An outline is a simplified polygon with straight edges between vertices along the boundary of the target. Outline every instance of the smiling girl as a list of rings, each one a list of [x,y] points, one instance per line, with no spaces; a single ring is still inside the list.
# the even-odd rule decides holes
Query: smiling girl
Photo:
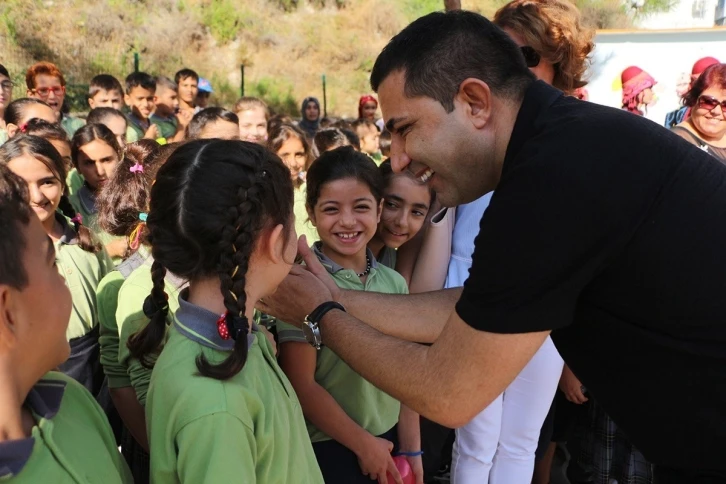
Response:
[[[429,187],[416,181],[408,171],[398,174],[393,172],[390,161],[386,161],[378,168],[384,179],[385,184],[381,217],[376,234],[368,244],[368,248],[372,251],[378,261],[389,268],[395,268],[397,249],[413,238],[422,228],[426,220],[433,198],[433,194]]]
[[[96,198],[107,181],[113,176],[122,156],[122,151],[113,132],[103,124],[88,124],[77,131],[72,140],[71,147],[71,157],[75,167],[84,180],[84,184],[76,193],[72,194],[70,200],[76,211],[80,213],[84,222],[102,243],[116,264],[120,262],[128,248],[124,237],[114,237],[102,230],[97,223],[98,211],[96,205]]]
[[[301,330],[279,321],[277,326],[280,346],[280,364],[290,380],[301,402],[316,456],[326,482],[365,483],[373,479],[387,483],[386,472],[400,479],[390,452],[400,448],[408,458],[419,483],[423,482],[418,415],[413,412],[357,374],[331,350],[324,346],[317,350],[307,342]],[[367,245],[376,233],[381,214],[382,178],[372,159],[348,146],[325,153],[312,164],[308,173],[307,208],[311,220],[317,228],[321,241],[313,245],[314,252],[340,287],[355,290],[402,294],[408,292],[405,281],[394,271],[378,263]]]
[[[96,396],[99,391],[104,377],[99,361],[96,289],[99,282],[111,268],[112,264],[104,250],[98,247],[88,229],[84,227],[68,200],[65,167],[59,154],[49,142],[36,136],[21,135],[14,138],[0,148],[0,164],[6,165],[26,182],[30,197],[30,204],[46,232],[51,237],[55,246],[58,270],[64,278],[72,296],[72,309],[66,335],[71,347],[71,357],[59,367],[65,373],[82,383]]]

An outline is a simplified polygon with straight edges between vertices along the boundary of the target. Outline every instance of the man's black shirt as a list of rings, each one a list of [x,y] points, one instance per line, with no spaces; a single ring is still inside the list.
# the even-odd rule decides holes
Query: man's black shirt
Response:
[[[462,319],[475,328],[500,334],[553,330],[552,337],[563,358],[596,399],[652,463],[687,469],[726,469],[726,166],[657,124],[630,113],[568,98],[540,81],[528,88],[510,140],[500,182],[482,219],[470,273],[456,311]]]

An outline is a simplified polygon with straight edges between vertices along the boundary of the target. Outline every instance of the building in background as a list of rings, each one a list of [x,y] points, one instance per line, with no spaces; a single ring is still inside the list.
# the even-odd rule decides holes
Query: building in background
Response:
[[[674,7],[667,12],[654,14],[643,17],[637,24],[637,28],[644,29],[679,29],[706,28],[718,25],[723,25],[724,9],[724,0],[675,0]],[[639,5],[643,0],[635,0],[633,4],[633,9],[638,9]]]

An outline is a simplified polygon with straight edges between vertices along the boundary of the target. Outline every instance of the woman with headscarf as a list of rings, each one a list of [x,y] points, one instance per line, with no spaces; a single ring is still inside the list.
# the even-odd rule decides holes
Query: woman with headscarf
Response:
[[[630,66],[623,71],[621,75],[622,89],[622,109],[638,115],[644,115],[648,105],[652,104],[654,100],[654,96],[652,88],[657,82],[654,78],[637,66]]]
[[[297,126],[305,133],[309,140],[314,139],[315,135],[320,128],[320,120],[321,116],[320,109],[320,104],[317,98],[311,96],[304,99],[301,106],[301,119]]]

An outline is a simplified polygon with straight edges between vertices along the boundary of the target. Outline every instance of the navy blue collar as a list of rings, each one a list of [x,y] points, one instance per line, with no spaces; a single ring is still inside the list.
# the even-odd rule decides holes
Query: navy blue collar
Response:
[[[40,379],[30,391],[23,405],[32,411],[36,418],[52,419],[59,411],[67,382],[60,380]],[[31,457],[34,445],[34,437],[30,437],[23,439],[0,442],[0,481],[20,473]]]
[[[78,243],[78,235],[65,216],[59,213],[55,213],[55,217],[62,227],[63,234],[58,240],[59,243],[66,245],[74,245]]]
[[[179,308],[175,314],[174,322],[175,326],[179,332],[188,338],[202,345],[216,350],[225,351],[232,351],[235,344],[234,340],[230,339],[224,340],[219,334],[217,327],[217,321],[221,316],[203,308],[190,303],[186,299],[188,296],[188,288],[181,291],[179,295]],[[252,345],[256,338],[255,334],[259,329],[256,324],[252,323],[252,332],[247,335],[248,348]]]
[[[97,210],[96,207],[96,194],[93,193],[88,185],[85,182],[78,191],[78,199],[86,213],[95,214]]]

